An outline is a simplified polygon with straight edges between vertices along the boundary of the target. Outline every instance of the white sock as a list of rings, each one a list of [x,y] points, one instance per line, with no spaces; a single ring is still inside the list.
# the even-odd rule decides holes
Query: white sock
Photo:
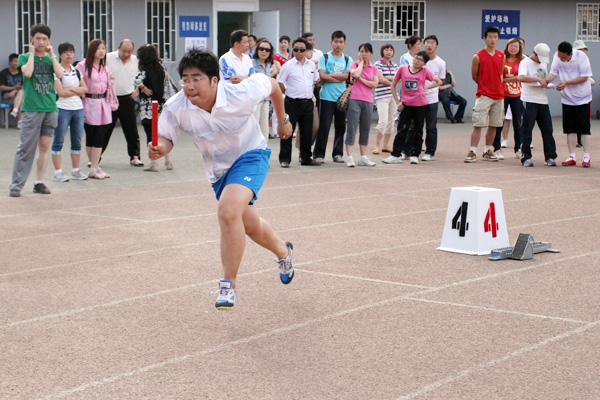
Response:
[[[569,155],[571,159],[576,160],[576,154],[574,153],[570,153]]]
[[[73,168],[72,171],[74,173],[78,172],[79,171],[81,170],[78,168]]]
[[[366,161],[367,159],[368,161],[368,157],[365,155],[361,155],[361,159]]]
[[[35,180],[34,184],[44,183],[42,182],[44,181],[39,180]]]
[[[490,146],[486,145],[485,148],[486,153],[492,151],[493,151],[493,146]]]
[[[59,169],[55,170],[55,175],[57,175],[62,173],[62,169]]]
[[[14,107],[16,108],[13,108],[12,112],[18,113],[18,108]]]
[[[476,147],[470,147],[470,151],[474,153],[476,153]]]
[[[587,158],[589,159],[590,157],[589,153],[584,153],[584,156],[582,157]]]

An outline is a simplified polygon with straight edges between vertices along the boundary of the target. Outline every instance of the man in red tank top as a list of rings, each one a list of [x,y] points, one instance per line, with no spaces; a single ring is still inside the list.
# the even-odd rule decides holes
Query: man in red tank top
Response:
[[[503,126],[504,94],[502,75],[505,61],[505,54],[495,48],[499,40],[499,31],[498,27],[488,26],[484,32],[484,40],[487,46],[475,54],[472,61],[472,78],[477,84],[476,100],[473,112],[473,130],[471,136],[470,150],[464,161],[468,163],[476,162],[476,151],[481,135],[482,128],[487,127],[485,139],[485,151],[483,155],[483,161],[498,161],[493,151],[493,144],[496,128]]]

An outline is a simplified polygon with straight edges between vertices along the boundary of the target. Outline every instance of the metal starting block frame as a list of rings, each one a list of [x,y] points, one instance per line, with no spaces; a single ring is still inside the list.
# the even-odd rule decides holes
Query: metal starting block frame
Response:
[[[549,252],[558,253],[560,250],[553,249],[551,243],[541,241],[535,242],[532,235],[520,233],[514,246],[511,246],[492,250],[489,259],[495,261],[505,259],[525,260],[532,259],[534,254],[544,252]]]

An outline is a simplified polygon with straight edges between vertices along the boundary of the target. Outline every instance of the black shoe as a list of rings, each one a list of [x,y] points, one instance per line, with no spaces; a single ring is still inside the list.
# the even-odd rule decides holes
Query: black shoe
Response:
[[[44,183],[38,183],[34,185],[33,192],[35,193],[46,194],[50,194],[51,192],[45,185]]]
[[[311,159],[309,162],[302,162],[301,165],[308,166],[319,166],[323,164]]]
[[[16,189],[11,189],[9,195],[11,197],[20,197],[20,191]]]
[[[580,148],[583,147],[581,143],[577,143],[576,146],[576,148]]]
[[[451,119],[451,123],[454,124],[459,122],[455,119]]]

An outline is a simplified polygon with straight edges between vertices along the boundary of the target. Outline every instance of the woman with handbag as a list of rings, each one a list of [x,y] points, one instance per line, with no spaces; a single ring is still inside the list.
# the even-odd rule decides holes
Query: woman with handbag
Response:
[[[160,61],[157,48],[151,44],[147,44],[138,48],[137,54],[139,71],[134,80],[134,86],[140,90],[140,116],[141,122],[147,137],[147,143],[152,142],[152,101],[156,100],[158,103],[158,113],[160,114],[169,92],[169,85],[172,85],[170,78]],[[158,172],[158,166],[156,160],[151,160],[150,164],[145,167],[143,171]],[[165,165],[167,170],[173,170],[173,165],[170,158],[170,154],[165,155]],[[165,85],[168,87],[165,92]]]
[[[112,121],[112,111],[109,99],[111,95],[116,99],[112,85],[112,79],[106,65],[106,47],[104,41],[95,38],[89,44],[85,59],[78,63],[76,67],[80,72],[88,89],[84,99],[84,128],[86,135],[86,149],[91,167],[88,177],[94,179],[102,179],[111,177],[100,169],[99,165],[105,132]]]
[[[346,163],[348,167],[354,167],[355,163],[351,154],[354,144],[357,130],[360,126],[359,144],[361,157],[357,164],[360,166],[375,166],[376,164],[367,157],[367,149],[373,113],[373,89],[378,86],[379,78],[379,69],[369,60],[373,54],[372,46],[369,42],[360,44],[358,59],[350,64],[350,72],[354,82],[350,93],[347,114],[347,130],[345,143],[346,147]]]

